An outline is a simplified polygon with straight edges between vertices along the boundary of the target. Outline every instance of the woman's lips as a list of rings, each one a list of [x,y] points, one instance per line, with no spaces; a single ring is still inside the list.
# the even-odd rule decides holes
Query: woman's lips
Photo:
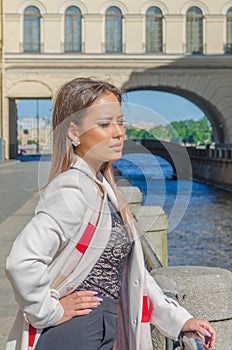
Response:
[[[121,152],[123,147],[123,143],[122,142],[119,142],[115,143],[111,145],[110,144],[110,148],[117,152]]]

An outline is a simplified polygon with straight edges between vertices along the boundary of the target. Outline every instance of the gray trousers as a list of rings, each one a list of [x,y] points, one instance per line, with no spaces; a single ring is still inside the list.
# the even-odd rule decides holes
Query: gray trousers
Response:
[[[90,313],[86,315],[75,317],[68,321],[57,326],[45,328],[40,337],[36,346],[35,350],[112,350],[116,336],[117,326],[117,309],[118,301],[110,298],[104,297],[102,303]]]

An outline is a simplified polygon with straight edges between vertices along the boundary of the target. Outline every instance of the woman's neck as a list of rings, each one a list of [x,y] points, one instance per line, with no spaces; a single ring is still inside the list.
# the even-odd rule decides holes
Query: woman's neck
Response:
[[[87,165],[88,165],[90,169],[97,178],[98,176],[98,175],[102,166],[104,163],[101,161],[95,160],[97,159],[93,159],[86,157],[82,157],[80,154],[76,153],[77,156],[84,160]]]

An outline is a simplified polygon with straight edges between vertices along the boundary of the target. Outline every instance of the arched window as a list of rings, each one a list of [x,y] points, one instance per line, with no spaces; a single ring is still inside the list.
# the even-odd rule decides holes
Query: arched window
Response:
[[[163,24],[162,26],[163,18],[162,11],[157,7],[151,7],[147,10],[146,15],[146,52],[154,52],[158,53],[163,52]]]
[[[66,10],[65,15],[65,52],[81,52],[81,22],[81,11],[75,6],[71,6]]]
[[[227,13],[227,40],[225,50],[226,53],[228,53],[232,54],[232,8],[230,8]]]
[[[122,52],[122,13],[120,9],[114,6],[111,7],[106,10],[106,27],[105,25],[106,31],[105,35],[106,41],[106,52],[111,53],[118,53]]]
[[[186,30],[187,36],[186,41],[187,39],[187,53],[198,54],[204,53],[203,52],[203,16],[202,12],[199,8],[194,6],[194,7],[189,8],[187,12],[187,26]]]
[[[40,12],[38,8],[33,6],[30,6],[25,9],[24,14],[24,52],[40,52],[40,18],[41,20]]]

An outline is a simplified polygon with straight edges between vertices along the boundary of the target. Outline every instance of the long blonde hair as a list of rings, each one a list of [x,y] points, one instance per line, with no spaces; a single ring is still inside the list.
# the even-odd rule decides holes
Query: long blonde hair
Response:
[[[104,81],[87,78],[76,78],[64,84],[59,90],[54,100],[52,116],[53,142],[53,148],[51,168],[48,181],[48,184],[58,175],[68,170],[76,160],[74,147],[67,136],[67,130],[72,120],[76,123],[81,122],[81,119],[84,118],[85,113],[83,112],[86,108],[91,106],[94,101],[103,94],[109,92],[115,95],[119,102],[121,103],[122,97],[120,90],[110,83]],[[111,162],[107,162],[102,165],[100,170],[103,175],[109,182],[117,198],[124,224],[128,224],[129,219],[133,219],[132,215],[129,210],[126,201],[121,193],[118,189],[114,176],[113,169]]]

